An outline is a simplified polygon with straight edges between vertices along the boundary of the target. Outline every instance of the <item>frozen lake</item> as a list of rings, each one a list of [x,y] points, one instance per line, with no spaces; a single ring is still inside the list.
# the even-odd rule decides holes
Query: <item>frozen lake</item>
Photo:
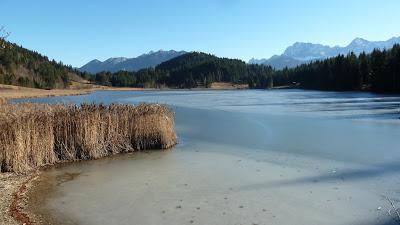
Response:
[[[175,111],[179,144],[172,150],[147,152],[124,155],[87,162],[74,163],[56,167],[44,171],[40,184],[33,193],[31,203],[37,205],[31,209],[53,223],[60,224],[249,224],[348,225],[388,225],[394,223],[389,215],[390,205],[387,198],[398,204],[400,197],[400,96],[352,92],[343,93],[296,90],[274,90],[270,91],[244,90],[240,91],[102,91],[83,96],[56,97],[30,100],[35,102],[60,103],[100,102],[107,103],[128,103],[151,102],[170,105]]]

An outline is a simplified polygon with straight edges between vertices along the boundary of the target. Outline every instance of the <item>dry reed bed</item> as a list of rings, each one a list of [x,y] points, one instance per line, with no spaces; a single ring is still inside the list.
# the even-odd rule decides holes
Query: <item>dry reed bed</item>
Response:
[[[4,98],[0,97],[0,105],[6,104],[7,102],[8,101]]]
[[[174,114],[169,108],[155,104],[141,104],[137,106],[115,104],[109,105],[83,104],[79,106],[73,105],[54,105],[23,103],[19,104],[4,104],[0,105],[0,164],[2,172],[26,172],[42,166],[71,161],[95,159],[123,152],[129,152],[147,149],[166,149],[176,145],[176,136],[174,124]]]

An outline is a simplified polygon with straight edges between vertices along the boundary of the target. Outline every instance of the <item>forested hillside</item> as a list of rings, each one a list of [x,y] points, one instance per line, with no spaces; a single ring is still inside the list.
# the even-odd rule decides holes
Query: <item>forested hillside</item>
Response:
[[[193,52],[175,58],[165,62],[153,69],[146,69],[135,72],[130,72],[122,71],[115,73],[100,73],[96,74],[94,80],[99,83],[104,85],[123,86],[154,87],[160,87],[165,86],[177,88],[192,88],[200,86],[209,87],[212,82],[229,82],[239,84],[248,84],[252,87],[267,87],[272,85],[272,78],[271,76],[273,71],[271,67],[260,65],[249,65],[242,61],[236,59],[220,58],[206,53]]]
[[[392,49],[386,50],[375,50],[369,54],[362,53],[358,56],[352,53],[346,56],[342,55],[324,60],[317,61],[299,66],[293,69],[286,69],[274,72],[274,81],[276,85],[289,85],[297,82],[301,88],[324,90],[344,91],[361,90],[367,90],[376,92],[393,93],[400,93],[400,45],[394,45]]]
[[[72,79],[80,80],[80,73],[72,68],[71,66],[66,66],[59,62],[51,61],[45,56],[33,51],[29,50],[0,38],[0,84],[6,84],[47,89],[56,88],[63,88],[67,87]]]

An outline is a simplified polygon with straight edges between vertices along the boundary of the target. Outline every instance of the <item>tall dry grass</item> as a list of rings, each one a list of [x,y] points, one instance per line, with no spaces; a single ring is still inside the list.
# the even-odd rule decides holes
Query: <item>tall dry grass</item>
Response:
[[[173,112],[167,107],[154,104],[142,104],[137,106],[116,104],[110,105],[83,104],[79,106],[73,105],[50,105],[25,103],[27,104],[5,104],[0,107],[0,159],[1,171],[20,172],[25,172],[41,166],[70,161],[95,159],[123,152],[129,152],[147,149],[165,149],[176,145],[176,137]]]
[[[0,105],[8,103],[6,102],[8,101],[4,98],[0,97]]]

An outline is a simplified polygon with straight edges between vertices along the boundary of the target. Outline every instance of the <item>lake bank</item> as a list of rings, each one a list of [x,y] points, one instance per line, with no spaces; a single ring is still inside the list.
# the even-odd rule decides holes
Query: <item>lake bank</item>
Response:
[[[5,173],[0,173],[0,189],[1,193],[0,198],[0,210],[1,214],[0,219],[0,224],[15,225],[19,225],[25,223],[26,225],[30,225],[30,221],[35,221],[35,216],[28,212],[27,202],[28,202],[27,194],[32,187],[34,180],[40,175],[36,172],[32,172],[27,174]]]
[[[163,91],[172,91],[178,89],[168,88],[162,88],[158,89],[150,88],[120,87],[102,86],[98,85],[74,82],[68,89],[50,89],[48,90],[44,89],[30,88],[19,86],[0,84],[0,101],[4,101],[3,99],[10,99],[33,98],[39,98],[61,96],[65,96],[84,95],[89,94],[96,91],[145,91],[143,90],[152,91],[156,90]],[[194,88],[189,90],[241,90],[248,89],[248,85],[242,85],[229,83],[219,82],[215,82],[208,88]]]
[[[68,89],[52,89],[48,90],[42,89],[30,88],[17,86],[0,84],[0,98],[7,99],[31,98],[39,98],[57,96],[85,95],[91,93],[95,91],[103,90],[116,91],[128,91],[145,90],[142,88],[119,88],[115,87],[95,86],[97,85],[90,86],[80,87]]]

